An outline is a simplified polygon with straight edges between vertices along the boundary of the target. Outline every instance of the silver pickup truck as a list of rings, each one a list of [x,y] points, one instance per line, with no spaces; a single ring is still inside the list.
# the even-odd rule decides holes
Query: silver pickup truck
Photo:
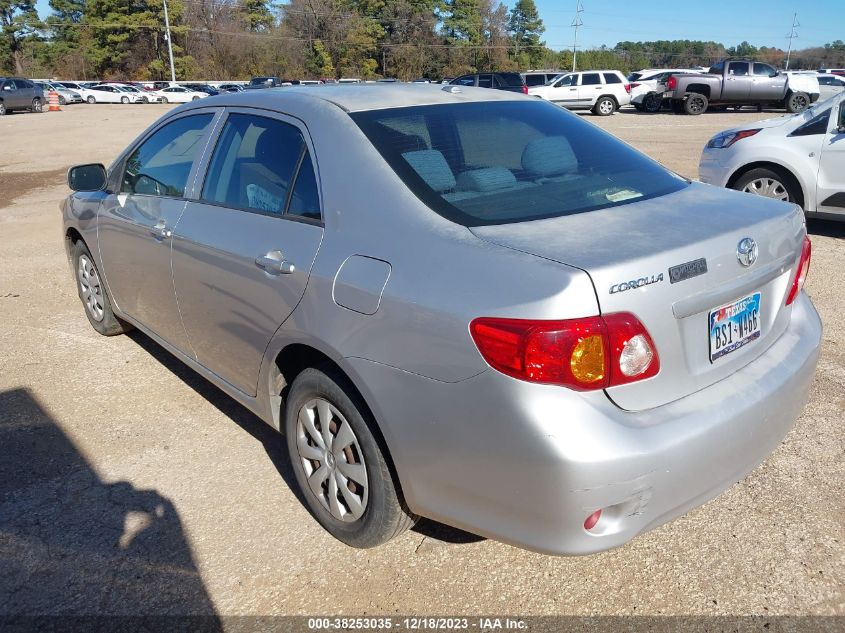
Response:
[[[782,107],[791,113],[803,111],[818,98],[818,92],[812,93],[791,84],[790,77],[767,63],[747,60],[724,60],[713,65],[706,74],[673,74],[664,81],[663,102],[668,100],[675,112],[694,115],[703,114],[711,105],[734,106]]]

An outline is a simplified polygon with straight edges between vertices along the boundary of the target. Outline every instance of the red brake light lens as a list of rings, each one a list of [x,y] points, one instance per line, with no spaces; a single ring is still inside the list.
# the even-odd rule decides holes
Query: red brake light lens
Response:
[[[811,260],[811,253],[812,249],[810,239],[805,235],[800,256],[798,262],[797,270],[785,303],[787,306],[793,303],[804,286],[809,269]]]
[[[640,85],[638,84],[632,84],[626,83],[624,86],[625,89],[628,94],[630,94],[632,86]]]
[[[677,87],[677,80],[674,76],[670,76],[667,80],[666,85],[668,90],[675,90]]]
[[[522,93],[526,95],[528,94],[528,88],[527,84],[523,84],[522,87]]]
[[[477,318],[470,325],[470,333],[484,360],[495,369],[512,377],[531,382],[560,385],[577,390],[595,390],[628,383],[654,376],[659,372],[659,359],[653,341],[645,328],[634,315],[627,313],[617,313],[578,319],[548,321],[490,318]]]

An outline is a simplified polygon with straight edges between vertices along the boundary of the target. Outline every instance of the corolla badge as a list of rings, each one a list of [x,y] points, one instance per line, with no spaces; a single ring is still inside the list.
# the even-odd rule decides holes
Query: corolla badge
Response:
[[[748,267],[754,264],[758,256],[758,246],[754,239],[746,237],[739,241],[736,252],[737,258],[741,265]]]

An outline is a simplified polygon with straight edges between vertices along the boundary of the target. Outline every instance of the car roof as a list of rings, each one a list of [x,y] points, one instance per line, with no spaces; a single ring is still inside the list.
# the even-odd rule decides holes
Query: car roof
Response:
[[[320,101],[333,104],[348,112],[354,112],[416,106],[489,101],[512,101],[530,98],[519,93],[481,88],[434,84],[414,84],[375,83],[371,84],[330,84],[282,87],[223,94],[205,99],[194,107],[207,107],[215,104],[252,106],[268,108],[276,105],[283,112],[286,104],[292,101],[301,104]]]

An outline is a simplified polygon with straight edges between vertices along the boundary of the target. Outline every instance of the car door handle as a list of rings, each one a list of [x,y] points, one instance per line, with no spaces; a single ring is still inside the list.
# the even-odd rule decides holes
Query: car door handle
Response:
[[[273,250],[262,256],[255,258],[255,264],[270,274],[276,275],[283,274],[290,274],[296,271],[293,263],[286,261],[281,251]]]
[[[172,231],[168,229],[164,223],[162,222],[150,227],[150,233],[157,239],[162,240],[170,238],[172,235]]]

